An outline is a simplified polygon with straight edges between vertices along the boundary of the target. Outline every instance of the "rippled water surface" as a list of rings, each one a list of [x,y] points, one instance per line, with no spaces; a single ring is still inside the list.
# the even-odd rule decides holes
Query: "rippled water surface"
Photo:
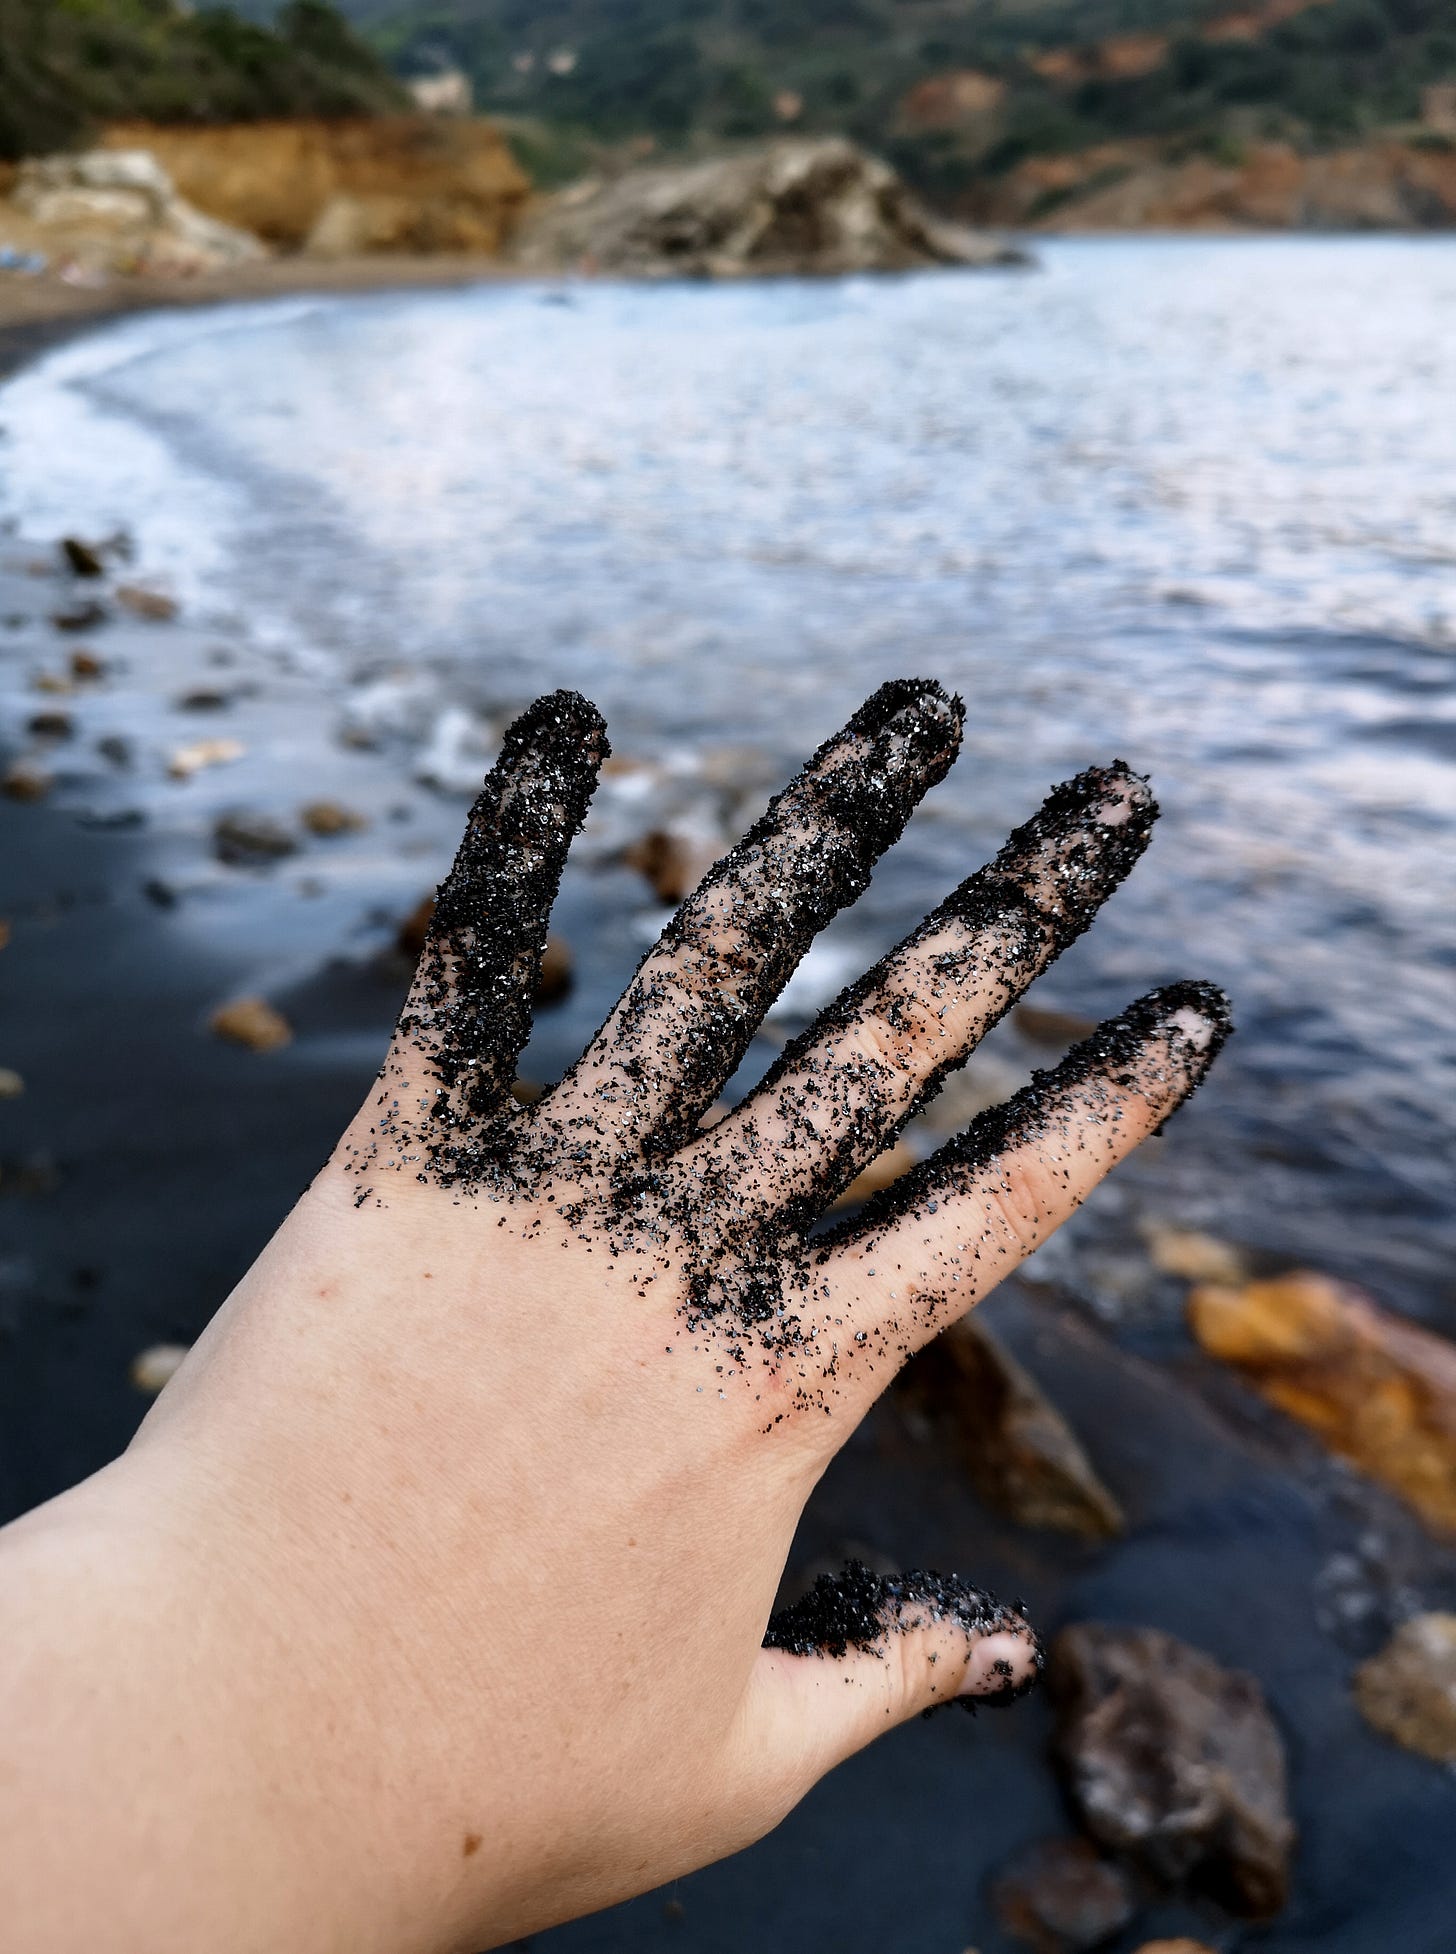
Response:
[[[1441,240],[1055,243],[1038,272],[731,287],[495,287],[139,320],[64,350],[5,393],[7,493],[35,531],[130,520],[144,555],[205,610],[316,658],[329,687],[399,664],[441,669],[448,689],[496,714],[546,686],[575,684],[603,705],[622,751],[749,743],[786,766],[886,675],[925,672],[960,689],[970,709],[965,755],[842,933],[847,955],[878,950],[993,846],[1057,776],[1118,753],[1152,774],[1166,813],[1151,857],[1045,989],[1050,1001],[1098,1012],[1179,973],[1214,976],[1233,992],[1242,1033],[1157,1185],[1160,1205],[1270,1251],[1356,1276],[1399,1305],[1456,1329],[1449,1279],[1456,769],[1456,246]]]

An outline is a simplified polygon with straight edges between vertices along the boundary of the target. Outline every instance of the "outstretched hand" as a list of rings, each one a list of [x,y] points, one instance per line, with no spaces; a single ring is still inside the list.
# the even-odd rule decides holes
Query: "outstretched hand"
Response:
[[[1155,991],[828,1234],[813,1225],[1111,894],[1143,850],[1156,812],[1144,782],[1119,763],[1060,787],[1003,848],[794,1042],[740,1106],[705,1120],[814,934],[865,887],[873,864],[956,755],[962,711],[937,685],[886,685],[817,754],[677,914],[576,1066],[534,1106],[511,1096],[553,896],[608,745],[599,715],[575,694],[552,694],[517,721],[472,813],[381,1077],[329,1162],[162,1396],[125,1459],[78,1493],[75,1526],[132,1523],[154,1592],[190,1627],[193,1652],[141,1751],[188,1774],[186,1810],[145,1809],[144,1847],[113,1821],[92,1827],[119,1883],[149,1849],[187,1866],[106,1942],[114,1949],[469,1951],[635,1893],[744,1845],[772,1826],[826,1770],[890,1725],[946,1701],[1010,1700],[1034,1678],[1040,1656],[1027,1624],[955,1576],[850,1574],[770,1620],[797,1519],[815,1482],[901,1364],[1037,1246],[1199,1083],[1228,1029],[1223,999],[1200,983]],[[121,1708],[101,1712],[101,1782],[123,1783],[138,1757]],[[24,1523],[43,1547],[68,1527],[64,1500]],[[36,1914],[30,1949],[73,1944]]]

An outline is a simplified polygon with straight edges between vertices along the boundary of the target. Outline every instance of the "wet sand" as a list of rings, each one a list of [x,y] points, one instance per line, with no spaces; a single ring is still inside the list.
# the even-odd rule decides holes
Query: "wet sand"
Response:
[[[60,575],[51,537],[0,545],[0,734],[7,760],[31,746],[22,729],[37,710],[73,714],[76,732],[44,752],[57,786],[35,804],[0,799],[5,1030],[0,1062],[23,1075],[25,1095],[0,1105],[0,1519],[58,1490],[123,1446],[145,1407],[127,1371],[145,1345],[192,1340],[324,1156],[369,1083],[403,992],[405,972],[385,953],[397,920],[446,867],[458,813],[401,778],[388,755],[341,747],[323,688],[210,629],[119,615],[93,634],[57,630],[52,615],[86,589]],[[787,1593],[828,1562],[956,1567],[1006,1597],[1023,1596],[1040,1631],[1081,1616],[1160,1625],[1259,1677],[1288,1741],[1300,1843],[1291,1908],[1257,1935],[1209,1909],[1152,1901],[1114,1954],[1161,1933],[1190,1932],[1224,1953],[1255,1943],[1268,1954],[1445,1954],[1456,1889],[1447,1849],[1456,1803],[1452,1776],[1379,1742],[1356,1717],[1348,1675],[1416,1595],[1429,1608],[1456,1599],[1456,1556],[1432,1544],[1412,1519],[1183,1347],[1157,1365],[1125,1352],[1055,1290],[1018,1280],[992,1298],[986,1317],[1069,1416],[1131,1523],[1111,1546],[1026,1532],[977,1502],[951,1448],[902,1395],[880,1406],[828,1473],[799,1531]],[[673,1889],[536,1941],[565,1950],[795,1946],[811,1954],[1011,1953],[986,1901],[987,1882],[1017,1847],[1069,1825],[1046,1750],[1051,1712],[1035,1699],[1004,1719],[936,1719],[897,1734],[829,1780],[771,1840]],[[327,795],[369,815],[363,833],[312,841],[272,867],[227,868],[212,856],[211,823],[235,804],[283,815]],[[222,1043],[206,1030],[216,1005],[261,983],[296,1033],[286,1049],[263,1056]],[[569,882],[559,914],[583,964],[628,897],[629,879],[611,870]],[[173,745],[214,735],[239,739],[245,758],[171,783],[164,762]],[[60,696],[35,690],[36,674],[59,671],[79,644],[93,646],[109,673]],[[209,683],[231,696],[221,710],[176,703]],[[108,735],[132,742],[130,767],[97,754]],[[612,972],[583,973],[588,1016]]]

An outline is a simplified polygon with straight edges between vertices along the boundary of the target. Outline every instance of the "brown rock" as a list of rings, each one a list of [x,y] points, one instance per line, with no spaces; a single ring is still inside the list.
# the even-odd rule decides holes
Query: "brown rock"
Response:
[[[553,933],[547,939],[534,993],[534,1002],[539,1005],[550,1005],[560,1001],[570,992],[574,979],[572,951],[565,939]]]
[[[1212,1282],[1238,1285],[1248,1279],[1248,1268],[1242,1253],[1232,1245],[1203,1232],[1150,1223],[1140,1230],[1153,1264],[1162,1272],[1192,1282]]]
[[[96,653],[88,648],[81,647],[72,651],[69,661],[71,677],[76,680],[85,682],[99,679],[105,675],[106,667],[105,661]]]
[[[291,1042],[293,1034],[288,1021],[271,1005],[261,997],[250,996],[238,999],[218,1009],[209,1020],[211,1030],[220,1038],[255,1052],[264,1053],[282,1048]]]
[[[904,1387],[936,1416],[950,1423],[978,1494],[985,1502],[1025,1526],[1107,1539],[1126,1530],[1121,1506],[1099,1478],[1079,1440],[1055,1405],[987,1327],[968,1316],[950,1326],[911,1363]]]
[[[862,1170],[841,1193],[832,1205],[832,1212],[858,1205],[890,1185],[916,1163],[917,1156],[907,1142],[900,1139]]]
[[[180,1367],[188,1354],[188,1347],[177,1344],[160,1344],[145,1349],[136,1356],[130,1368],[130,1379],[135,1388],[146,1395],[155,1396],[161,1391]]]
[[[1203,1349],[1237,1366],[1267,1400],[1317,1433],[1335,1451],[1404,1498],[1433,1529],[1456,1533],[1456,1346],[1385,1311],[1356,1288],[1306,1270],[1284,1276],[1239,1287],[1213,1283],[1197,1286],[1188,1297],[1189,1322]]]
[[[519,1105],[528,1106],[536,1104],[544,1095],[546,1089],[544,1085],[537,1081],[518,1078],[512,1083],[511,1096]]]
[[[33,714],[28,723],[28,732],[37,738],[54,739],[70,739],[74,733],[74,722],[69,714],[57,710]]]
[[[1048,1679],[1059,1712],[1058,1751],[1081,1822],[1100,1844],[1125,1856],[1159,1883],[1202,1887],[1232,1911],[1267,1918],[1285,1904],[1294,1828],[1288,1810],[1284,1748],[1255,1679],[1223,1667],[1210,1656],[1157,1629],[1083,1624],[1063,1630],[1052,1645]]]
[[[31,681],[33,689],[44,694],[55,696],[67,696],[75,689],[71,680],[67,675],[42,671],[35,675]]]
[[[1126,1876],[1083,1839],[1057,1838],[1038,1842],[1017,1854],[992,1888],[993,1903],[1006,1931],[1040,1954],[1089,1954],[1124,1929],[1135,1913],[1135,1901]]]
[[[108,614],[104,605],[96,599],[87,599],[68,606],[53,614],[52,621],[57,629],[65,632],[91,630],[106,622]]]
[[[236,810],[220,816],[214,827],[214,851],[220,860],[231,866],[250,866],[285,857],[296,851],[298,845],[294,836],[271,816]]]
[[[74,575],[91,578],[105,575],[105,565],[97,548],[78,538],[67,536],[62,539],[60,547],[69,568]]]
[[[10,765],[0,777],[0,789],[8,798],[22,802],[36,802],[45,798],[50,792],[54,784],[52,776],[35,763],[19,759]]]
[[[12,1100],[23,1096],[25,1091],[24,1079],[20,1073],[9,1067],[0,1067],[0,1100]]]
[[[1376,1730],[1415,1753],[1442,1763],[1456,1763],[1456,1614],[1436,1612],[1417,1616],[1402,1624],[1384,1649],[1361,1666],[1354,1677],[1354,1695],[1364,1718]]]
[[[233,701],[228,693],[212,688],[201,688],[191,690],[179,696],[174,703],[179,711],[210,712],[226,710]]]
[[[328,800],[315,800],[304,805],[300,815],[303,826],[312,834],[322,837],[332,837],[364,829],[367,824],[363,816],[339,802]]]
[[[170,621],[176,617],[179,607],[176,599],[166,593],[146,585],[127,584],[118,586],[114,593],[116,601],[135,616],[150,621]]]
[[[713,865],[719,850],[703,837],[686,835],[665,829],[653,829],[629,846],[624,853],[624,861],[643,875],[661,902],[674,905],[681,903]]]
[[[1023,1002],[1017,1005],[1012,1014],[1013,1022],[1022,1035],[1034,1043],[1059,1048],[1089,1037],[1096,1028],[1096,1021],[1088,1016],[1051,1007]]]
[[[433,895],[423,898],[402,922],[397,931],[396,944],[401,953],[416,960],[423,950],[434,913],[435,899]]]
[[[12,937],[12,925],[9,919],[0,919],[0,950],[8,947]]]
[[[1164,1939],[1146,1943],[1136,1951],[1136,1954],[1216,1954],[1206,1944],[1184,1937]]]

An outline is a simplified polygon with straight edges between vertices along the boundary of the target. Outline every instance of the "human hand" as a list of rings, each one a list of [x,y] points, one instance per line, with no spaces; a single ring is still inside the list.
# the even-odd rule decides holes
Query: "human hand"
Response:
[[[516,722],[470,820],[379,1083],[328,1164],[203,1337],[101,1493],[112,1514],[144,1504],[158,1583],[201,1636],[219,1707],[199,1740],[183,1694],[155,1738],[189,1772],[190,1810],[167,1821],[166,1850],[205,1875],[150,1901],[123,1948],[464,1950],[500,1942],[642,1890],[740,1847],[770,1828],[829,1768],[890,1725],[943,1702],[1011,1698],[1040,1661],[1027,1625],[957,1578],[852,1576],[769,1622],[797,1517],[824,1467],[904,1360],[1032,1250],[1201,1079],[1228,1028],[1222,998],[1201,984],[1154,993],[827,1236],[808,1229],[1112,892],[1143,849],[1155,810],[1143,783],[1121,765],[1080,775],[789,1049],[741,1107],[701,1124],[796,962],[955,757],[961,709],[933,684],[885,686],[819,754],[679,912],[578,1065],[534,1107],[510,1095],[555,887],[607,745],[599,716],[574,694],[553,694]]]

